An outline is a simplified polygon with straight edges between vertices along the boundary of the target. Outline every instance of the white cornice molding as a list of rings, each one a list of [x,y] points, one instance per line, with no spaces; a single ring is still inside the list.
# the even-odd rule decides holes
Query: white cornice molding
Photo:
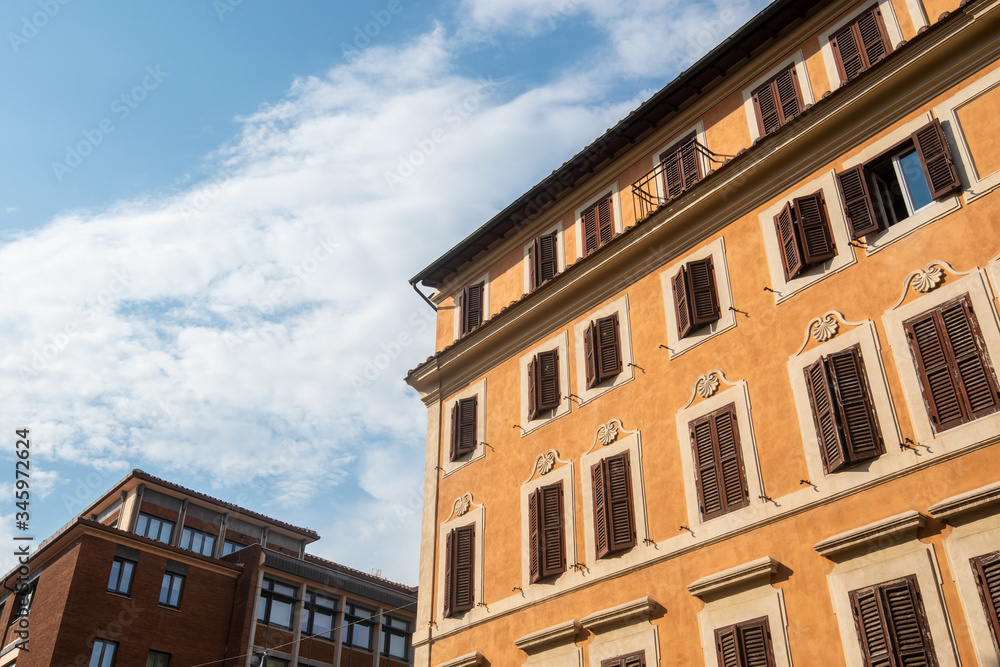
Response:
[[[929,512],[934,518],[942,520],[953,520],[962,515],[996,505],[1000,505],[1000,483],[994,483],[944,500],[930,507]]]
[[[609,625],[629,622],[648,621],[657,604],[651,597],[647,596],[642,598],[597,612],[586,617],[581,620],[582,626],[595,634]]]
[[[561,644],[573,642],[577,635],[581,633],[583,626],[579,620],[574,619],[529,634],[515,640],[515,646],[529,654],[535,653],[554,644]]]
[[[870,552],[900,543],[906,539],[915,539],[917,530],[925,524],[927,517],[914,509],[849,531],[847,531],[830,537],[816,544],[814,548],[819,554],[832,560],[837,560],[849,552],[862,547],[868,547]],[[892,544],[884,543],[887,538]]]
[[[779,563],[769,556],[762,558],[707,576],[688,585],[687,590],[693,595],[701,598],[714,596],[729,592],[735,588],[740,587],[759,580],[761,584],[769,584],[771,575],[777,571]]]
[[[479,651],[475,651],[475,652],[465,655],[459,657],[444,663],[440,663],[435,667],[476,667],[484,664],[485,658]]]

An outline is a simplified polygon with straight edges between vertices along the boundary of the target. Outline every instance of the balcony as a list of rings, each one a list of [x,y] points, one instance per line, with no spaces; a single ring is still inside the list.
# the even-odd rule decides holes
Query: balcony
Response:
[[[693,138],[663,152],[655,168],[633,183],[632,190],[634,210],[636,221],[641,221],[663,206],[677,198],[705,176],[734,157],[715,153]]]

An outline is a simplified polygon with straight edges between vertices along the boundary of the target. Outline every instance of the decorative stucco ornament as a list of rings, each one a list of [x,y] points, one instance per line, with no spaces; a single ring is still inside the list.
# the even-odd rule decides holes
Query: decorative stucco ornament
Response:
[[[553,470],[555,462],[555,457],[551,452],[547,452],[538,458],[536,467],[540,475],[545,475]]]
[[[605,446],[609,445],[617,440],[618,434],[618,426],[612,421],[601,427],[598,432],[598,439],[601,444]]]
[[[816,341],[821,342],[826,342],[835,336],[838,332],[839,328],[839,324],[833,316],[828,314],[818,322],[814,329],[812,334]]]
[[[470,510],[471,504],[471,498],[467,495],[456,499],[454,505],[454,514],[457,516],[463,516]]]
[[[944,275],[943,270],[937,266],[933,266],[923,270],[917,270],[910,282],[912,288],[922,293],[927,293],[934,289],[942,282]]]
[[[709,373],[709,374],[699,379],[697,385],[697,393],[703,398],[708,398],[715,394],[720,385],[719,380],[715,373]]]

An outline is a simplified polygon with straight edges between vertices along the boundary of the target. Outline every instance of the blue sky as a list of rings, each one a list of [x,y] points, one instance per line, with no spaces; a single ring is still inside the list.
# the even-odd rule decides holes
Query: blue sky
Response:
[[[432,351],[433,313],[410,289],[406,280],[607,129],[765,6],[762,0],[380,0],[369,2],[194,0],[185,3],[61,0],[9,0],[0,7],[0,84],[7,93],[0,113],[0,376],[11,473],[15,428],[32,428],[32,532],[41,540],[134,467],[321,533],[316,554],[411,584],[416,584],[426,412],[401,378]],[[13,532],[13,500],[0,513],[0,542]]]

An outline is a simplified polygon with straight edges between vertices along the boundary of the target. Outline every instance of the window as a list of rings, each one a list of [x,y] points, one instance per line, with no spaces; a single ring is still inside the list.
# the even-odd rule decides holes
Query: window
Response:
[[[617,375],[622,369],[622,358],[618,314],[616,313],[610,316],[598,319],[590,323],[584,334],[584,345],[586,360],[587,388],[591,389],[598,384]]]
[[[665,200],[672,199],[701,179],[703,175],[701,161],[697,148],[696,133],[692,132],[672,146],[661,153],[659,157],[663,173],[663,195]]]
[[[28,584],[19,583],[16,587],[17,593],[15,600],[13,612],[15,618],[27,616],[30,612],[38,580],[36,579]]]
[[[333,641],[333,632],[335,613],[335,599],[319,594],[313,591],[307,591],[304,601],[301,629],[303,636],[317,637]]]
[[[735,405],[731,404],[723,408],[691,422],[689,427],[696,472],[696,484],[700,514],[703,521],[725,514],[748,505],[748,488],[740,444]]]
[[[787,203],[774,219],[775,227],[779,241],[783,268],[786,280],[790,280],[806,270],[833,258],[837,253],[829,223],[822,190],[807,196],[796,198]]]
[[[271,625],[291,629],[293,608],[296,598],[297,588],[281,583],[269,578],[264,578],[259,599],[257,621]]]
[[[222,552],[223,557],[224,556],[239,550],[245,547],[245,545],[228,539],[224,541]]]
[[[165,543],[169,544],[171,540],[174,523],[170,521],[149,515],[144,513],[139,513],[137,520],[135,534],[146,537]]]
[[[453,406],[451,424],[451,445],[450,458],[454,462],[461,457],[476,451],[478,430],[477,424],[478,406],[478,395],[458,400]]]
[[[370,651],[373,623],[372,619],[373,611],[358,606],[352,603],[347,603],[345,609],[344,644]]]
[[[979,589],[980,596],[998,655],[1000,655],[1000,551],[972,558],[971,563],[976,583]]]
[[[609,192],[597,202],[585,210],[580,217],[583,235],[583,245],[584,249],[583,256],[589,255],[611,240],[615,232],[613,193]]]
[[[475,523],[450,530],[447,536],[445,555],[445,595],[444,616],[450,617],[473,608],[475,575],[474,569],[475,533]]]
[[[383,638],[381,653],[397,660],[407,660],[408,654],[408,646],[410,634],[410,625],[408,621],[401,618],[390,616],[384,616],[382,628]]]
[[[645,667],[644,651],[641,651],[623,656],[607,659],[601,661],[601,667]]]
[[[485,282],[480,282],[464,288],[461,300],[461,311],[460,334],[464,335],[476,329],[482,324],[483,318],[484,292]]]
[[[796,69],[792,64],[752,92],[752,98],[758,126],[761,136],[769,134],[786,123],[799,113],[803,109],[802,95],[799,87]]]
[[[169,667],[170,654],[156,651],[150,650],[147,656],[146,667]]]
[[[560,400],[559,373],[559,359],[558,348],[548,351],[540,352],[533,357],[528,367],[528,421],[540,418],[544,412],[557,408]]]
[[[848,349],[822,357],[813,364],[805,368],[805,377],[825,471],[829,474],[859,462],[876,458],[885,451],[875,414],[859,344]]]
[[[556,275],[558,268],[558,230],[541,236],[534,240],[528,251],[529,281],[530,289],[535,289]]]
[[[1000,406],[996,380],[969,297],[965,295],[905,322],[904,327],[914,357],[926,408],[935,431],[940,432],[974,420],[997,411]]]
[[[935,119],[917,130],[909,137],[895,147],[868,162],[851,168],[837,174],[838,181],[852,238],[856,239],[883,231],[909,217],[932,202],[960,189],[961,185],[950,149],[939,120]]]
[[[865,666],[870,667],[885,665],[937,665],[916,577],[911,575],[873,586],[851,591],[849,595]]]
[[[835,33],[830,39],[839,75],[842,81],[850,79],[877,62],[892,50],[880,10],[877,5],[870,8]]]
[[[561,482],[536,489],[529,496],[528,501],[529,554],[530,582],[534,583],[566,571],[566,559],[565,538],[563,526],[563,486]]]
[[[714,261],[710,256],[703,259],[685,263],[671,280],[678,334],[681,339],[703,326],[719,320],[720,310],[715,278]]]
[[[214,552],[214,548],[216,537],[207,533],[187,527],[184,527],[179,547],[187,549],[206,556],[212,556]]]
[[[182,591],[184,579],[183,575],[170,572],[166,572],[163,578],[158,602],[162,605],[170,607],[178,608]]]
[[[283,659],[269,656],[265,657],[260,655],[254,655],[252,659],[252,667],[288,667],[290,661]]]
[[[596,557],[600,559],[635,546],[636,540],[635,516],[632,490],[629,452],[625,451],[619,454],[602,459],[592,466],[594,504]]]
[[[771,667],[775,664],[767,616],[715,630],[715,644],[719,667]]]
[[[95,639],[93,645],[89,667],[113,667],[115,656],[118,644],[117,643],[101,639]]]
[[[107,588],[108,591],[125,595],[129,595],[131,588],[136,562],[116,557],[113,562]]]

